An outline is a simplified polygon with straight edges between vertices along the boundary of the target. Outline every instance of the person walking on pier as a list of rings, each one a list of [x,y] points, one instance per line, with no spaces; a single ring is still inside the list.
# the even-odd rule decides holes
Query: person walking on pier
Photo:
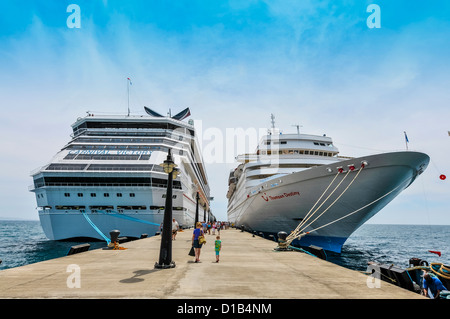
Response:
[[[202,244],[199,243],[199,236],[204,236],[204,233],[202,228],[202,224],[201,222],[197,222],[196,227],[193,232],[192,243],[195,253],[195,261],[196,263],[200,261],[200,258],[199,260]]]
[[[218,235],[220,235],[220,231],[222,226],[222,223],[221,222],[217,222],[216,224],[216,228],[218,233]]]
[[[175,240],[177,233],[179,229],[179,225],[177,221],[173,217],[172,224],[172,240]]]
[[[219,255],[221,248],[221,243],[220,236],[218,235],[216,236],[215,245],[216,262],[217,264],[219,261]]]

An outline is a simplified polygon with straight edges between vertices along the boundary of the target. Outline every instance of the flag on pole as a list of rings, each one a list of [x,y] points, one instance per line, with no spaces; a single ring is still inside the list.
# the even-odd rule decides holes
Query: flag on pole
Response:
[[[436,254],[440,257],[441,257],[441,252],[440,251],[436,251],[428,250],[428,252]]]
[[[130,78],[126,78],[129,80],[130,85],[132,85],[132,83]]]
[[[406,150],[408,150],[408,145],[409,141],[407,136],[406,131],[404,131],[405,139]]]

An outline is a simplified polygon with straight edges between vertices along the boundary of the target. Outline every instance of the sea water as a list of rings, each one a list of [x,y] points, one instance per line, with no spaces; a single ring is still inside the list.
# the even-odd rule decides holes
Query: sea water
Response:
[[[0,270],[21,266],[42,261],[56,258],[66,256],[71,247],[85,242],[57,241],[47,239],[42,229],[39,221],[20,221],[0,220],[0,259],[3,261],[0,264]],[[102,247],[106,247],[106,242],[89,242],[90,246],[90,250]]]
[[[437,262],[446,264],[450,264],[450,225],[388,225],[364,224],[348,238],[343,247],[340,255],[331,253],[327,253],[328,260],[339,265],[355,270],[363,271],[367,270],[367,262],[372,261],[387,264],[393,264],[401,268],[405,268],[409,267],[409,259],[414,257],[431,262]],[[428,251],[441,251],[440,257],[436,254]]]
[[[327,253],[327,260],[344,267],[360,271],[367,271],[367,262],[372,261],[395,265],[402,268],[409,267],[409,259],[414,257],[433,262],[439,262],[450,265],[450,225],[386,225],[364,224],[344,243],[341,254]],[[66,256],[71,246],[77,245],[84,242],[52,241],[46,238],[39,221],[9,221],[1,220],[0,225],[0,260],[1,258],[0,270],[29,264],[50,259]],[[106,247],[106,242],[88,242],[92,245],[89,250]],[[441,251],[441,257],[428,251]]]

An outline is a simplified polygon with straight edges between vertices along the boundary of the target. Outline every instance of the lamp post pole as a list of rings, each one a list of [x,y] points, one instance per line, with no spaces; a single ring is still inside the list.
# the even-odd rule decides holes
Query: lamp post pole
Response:
[[[163,227],[162,231],[160,251],[159,262],[155,264],[155,268],[160,268],[164,269],[169,268],[175,268],[175,263],[172,259],[172,230],[171,232],[172,224],[172,189],[174,165],[171,154],[171,149],[169,149],[166,161],[161,165],[164,167],[164,171],[168,174],[167,190],[166,194],[165,209],[163,221]]]
[[[195,219],[194,228],[196,228],[197,223],[199,220],[199,192],[197,192],[196,195],[196,212]]]

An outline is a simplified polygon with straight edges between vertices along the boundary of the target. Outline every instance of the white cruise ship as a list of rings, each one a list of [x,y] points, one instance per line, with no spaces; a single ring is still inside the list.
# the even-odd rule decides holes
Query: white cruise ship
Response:
[[[209,200],[210,196],[209,184],[192,121],[187,122],[181,121],[191,114],[188,108],[174,116],[163,116],[145,107],[147,115],[100,116],[96,114],[89,114],[83,118],[78,118],[72,126],[73,132],[71,141],[60,150],[49,163],[31,173],[34,183],[29,189],[36,195],[39,216],[42,227],[47,237],[53,240],[61,240],[77,238],[105,239],[111,230],[119,230],[121,236],[138,238],[143,234],[153,235],[158,231],[163,220],[167,182],[167,175],[159,164],[166,160],[169,148],[172,156],[181,173],[173,182],[173,216],[183,228],[193,226],[195,218],[197,201],[196,196],[199,192],[199,220],[203,220],[205,215],[210,214]]]
[[[237,161],[241,163],[230,173],[228,183],[228,220],[237,226],[268,235],[285,231],[294,246],[318,246],[326,250],[340,253],[342,245],[351,234],[404,190],[425,170],[429,162],[429,158],[426,154],[410,151],[386,153],[356,158],[341,157],[330,137],[301,134],[282,134],[275,129],[272,117],[272,131],[262,138],[255,153],[237,156]]]

